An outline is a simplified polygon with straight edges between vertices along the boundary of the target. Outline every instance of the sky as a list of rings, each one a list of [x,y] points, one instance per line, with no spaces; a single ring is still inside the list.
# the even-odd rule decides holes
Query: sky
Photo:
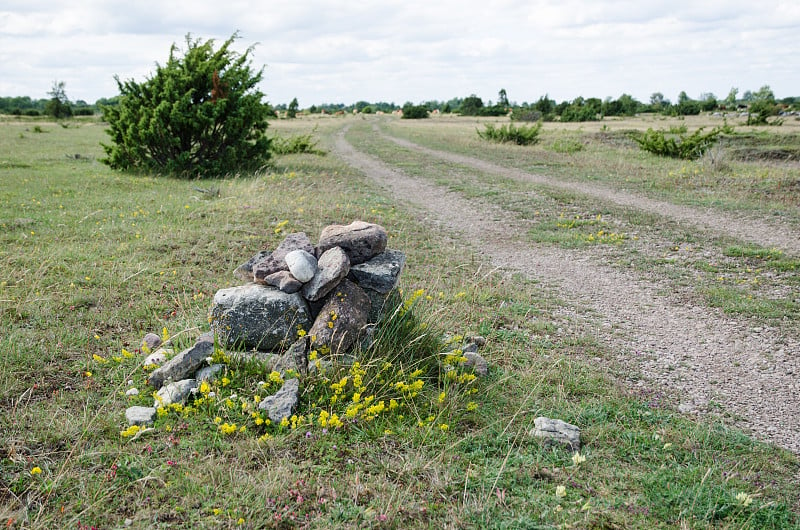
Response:
[[[441,101],[474,94],[493,102],[502,88],[512,102],[533,102],[546,94],[557,102],[582,97],[616,98],[626,93],[645,103],[655,91],[674,102],[682,90],[695,100],[710,92],[723,99],[735,86],[740,94],[769,84],[776,97],[800,96],[800,0],[380,0],[160,0],[75,0],[3,0],[0,4],[0,96],[46,98],[55,81],[64,81],[68,99],[90,102],[119,94],[114,77],[142,82],[167,60],[172,43],[185,50],[185,35],[222,42],[238,31],[239,37],[234,48],[242,52],[252,46],[252,67],[265,69],[260,89],[272,105],[287,103],[297,96],[301,108],[324,103]]]

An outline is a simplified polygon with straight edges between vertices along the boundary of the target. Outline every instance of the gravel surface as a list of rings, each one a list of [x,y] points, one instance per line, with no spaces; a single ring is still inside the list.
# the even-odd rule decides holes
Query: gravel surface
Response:
[[[515,219],[489,202],[470,200],[419,179],[413,178],[373,157],[355,150],[345,139],[345,129],[337,135],[334,150],[346,163],[360,170],[387,189],[398,200],[417,207],[425,219],[469,242],[495,266],[517,272],[557,288],[560,294],[576,312],[568,317],[579,320],[588,308],[601,317],[590,321],[591,333],[610,346],[617,358],[616,366],[631,387],[664,388],[673,398],[682,413],[720,413],[754,436],[800,454],[800,339],[794,333],[729,317],[712,308],[688,305],[663,285],[629,271],[611,267],[584,250],[565,250],[523,242],[521,237],[529,226],[527,221]],[[800,250],[799,236],[783,226],[657,201],[588,184],[560,182],[551,178],[502,167],[469,157],[424,148],[408,141],[386,136],[401,145],[418,151],[422,156],[435,157],[496,174],[556,186],[655,213],[678,222],[793,252]]]

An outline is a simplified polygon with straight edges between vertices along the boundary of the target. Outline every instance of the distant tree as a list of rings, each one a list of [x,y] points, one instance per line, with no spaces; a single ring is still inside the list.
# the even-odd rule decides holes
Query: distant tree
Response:
[[[402,108],[403,113],[402,116],[403,119],[419,119],[428,118],[429,111],[427,107],[423,105],[415,105],[409,102],[407,102]]]
[[[509,106],[509,102],[507,96],[506,90],[503,88],[501,88],[498,94],[498,105],[501,105],[507,107]]]
[[[650,97],[650,105],[653,111],[660,111],[665,102],[664,95],[660,92],[654,92]]]
[[[443,114],[444,113],[448,113],[448,114],[452,112],[452,110],[449,102],[447,102],[442,109]]]
[[[706,112],[710,112],[715,110],[718,106],[718,101],[716,97],[713,93],[705,93],[701,94],[700,101],[701,109]]]
[[[186,36],[186,51],[180,54],[177,45],[173,44],[166,65],[157,65],[155,74],[141,84],[131,80],[123,82],[116,78],[120,93],[120,105],[103,107],[104,118],[110,126],[111,145],[103,145],[108,157],[103,161],[113,168],[152,171],[190,178],[215,176],[262,167],[270,157],[270,140],[265,134],[268,116],[272,114],[270,106],[263,101],[264,95],[257,87],[261,80],[263,69],[254,72],[250,65],[251,46],[242,55],[230,49],[238,34],[234,34],[215,50],[213,40],[204,41]]]
[[[732,87],[729,92],[728,96],[725,98],[724,103],[726,109],[735,109],[737,101],[738,88]]]
[[[67,118],[72,116],[72,111],[70,103],[65,92],[65,81],[54,81],[52,89],[47,94],[52,97],[48,101],[45,107],[45,113],[56,119],[60,119]]]
[[[778,110],[774,94],[768,85],[764,85],[757,92],[753,93],[748,108],[748,116],[747,125],[767,125],[769,117],[776,115]]]
[[[701,111],[701,107],[700,102],[693,100],[687,95],[685,91],[681,91],[678,97],[678,100],[675,109],[678,115],[698,115]]]
[[[287,118],[293,119],[296,118],[297,113],[299,106],[299,104],[297,98],[295,97],[290,103],[287,109]]]
[[[460,114],[470,116],[476,116],[480,114],[481,110],[484,106],[484,104],[481,98],[473,94],[463,99],[459,108]]]

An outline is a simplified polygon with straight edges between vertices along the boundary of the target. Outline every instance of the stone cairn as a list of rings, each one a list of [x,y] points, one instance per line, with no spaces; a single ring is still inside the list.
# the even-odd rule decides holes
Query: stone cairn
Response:
[[[143,365],[158,366],[150,375],[147,383],[158,392],[153,407],[134,406],[125,410],[128,425],[148,426],[153,423],[159,406],[185,402],[203,381],[211,381],[226,368],[223,364],[210,364],[216,342],[234,355],[255,357],[265,362],[268,369],[302,376],[315,368],[307,361],[312,348],[323,358],[346,355],[371,326],[381,319],[386,298],[396,286],[405,263],[405,256],[401,251],[386,249],[387,231],[380,225],[357,221],[347,225],[331,225],[324,228],[315,247],[303,232],[289,234],[275,250],[259,252],[235,270],[235,276],[247,283],[217,291],[208,314],[211,331],[200,336],[194,345],[175,355],[156,334],[148,333],[142,341],[150,353]],[[573,451],[580,451],[580,430],[564,421],[538,417],[530,436],[542,439],[546,445],[561,445]],[[290,416],[298,403],[299,381],[296,376],[288,378],[277,393],[262,400],[259,405],[275,423]],[[488,375],[488,363],[477,351],[486,342],[482,337],[473,337],[460,349],[478,376]],[[135,396],[139,391],[131,387],[126,394]]]

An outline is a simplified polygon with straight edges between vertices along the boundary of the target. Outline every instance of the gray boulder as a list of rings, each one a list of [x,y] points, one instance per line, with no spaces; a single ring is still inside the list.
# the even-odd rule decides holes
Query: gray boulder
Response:
[[[299,326],[306,330],[311,324],[308,307],[305,301],[298,293],[288,294],[274,288],[257,284],[245,285],[219,290],[214,297],[210,311],[210,320],[212,327],[227,347],[241,346],[262,351],[270,351],[281,347],[295,338]]]
[[[309,239],[304,232],[288,234],[278,247],[269,255],[258,260],[252,265],[253,277],[252,281],[261,282],[266,277],[275,272],[283,270],[289,270],[285,260],[286,255],[295,250],[304,250],[310,253],[314,252],[313,247]]]
[[[386,250],[382,253],[365,262],[351,266],[349,274],[349,278],[355,281],[361,287],[365,289],[370,289],[382,294],[386,294],[396,287],[401,273],[405,263],[405,254],[399,250]]]
[[[472,367],[477,375],[485,378],[488,374],[488,363],[481,355],[476,352],[463,352],[464,356],[467,360],[465,364],[466,367]]]
[[[194,375],[207,358],[213,354],[214,348],[214,344],[206,340],[200,340],[193,346],[181,352],[152,372],[148,380],[148,384],[159,390],[166,381],[178,381]]]
[[[370,305],[370,300],[364,291],[359,286],[348,280],[343,280],[324,304],[308,334],[314,341],[310,347],[324,353],[339,354],[346,353],[357,340],[367,325]]]
[[[317,258],[312,254],[302,249],[289,252],[285,257],[285,261],[291,274],[298,280],[304,284],[313,278],[317,270]]]
[[[305,299],[311,301],[317,301],[323,298],[338,286],[337,285],[346,277],[350,269],[350,262],[348,256],[341,247],[333,247],[325,252],[319,259],[318,264],[318,270],[311,280],[303,286],[302,293]]]
[[[218,374],[224,370],[225,366],[224,364],[214,364],[209,366],[204,367],[197,371],[195,378],[197,380],[198,384],[204,381],[211,382],[215,381]]]
[[[126,409],[125,414],[128,425],[148,426],[153,424],[157,412],[155,407],[132,406]]]
[[[272,252],[268,250],[260,250],[246,262],[240,265],[234,272],[234,276],[244,281],[249,282],[254,281],[253,266],[269,257]]]
[[[574,452],[580,451],[580,430],[577,426],[570,424],[558,419],[552,419],[544,417],[537,417],[534,421],[534,429],[529,433],[534,437],[541,438],[545,446],[563,446]]]
[[[355,221],[348,225],[329,225],[323,229],[315,253],[319,257],[328,250],[335,247],[341,247],[349,257],[351,264],[360,264],[385,251],[388,238],[386,230],[380,225],[359,221]]]
[[[281,388],[276,394],[264,398],[259,404],[259,410],[266,410],[271,421],[278,423],[284,419],[291,417],[292,413],[298,402],[299,390],[299,383],[298,379],[295,378],[285,381]]]

